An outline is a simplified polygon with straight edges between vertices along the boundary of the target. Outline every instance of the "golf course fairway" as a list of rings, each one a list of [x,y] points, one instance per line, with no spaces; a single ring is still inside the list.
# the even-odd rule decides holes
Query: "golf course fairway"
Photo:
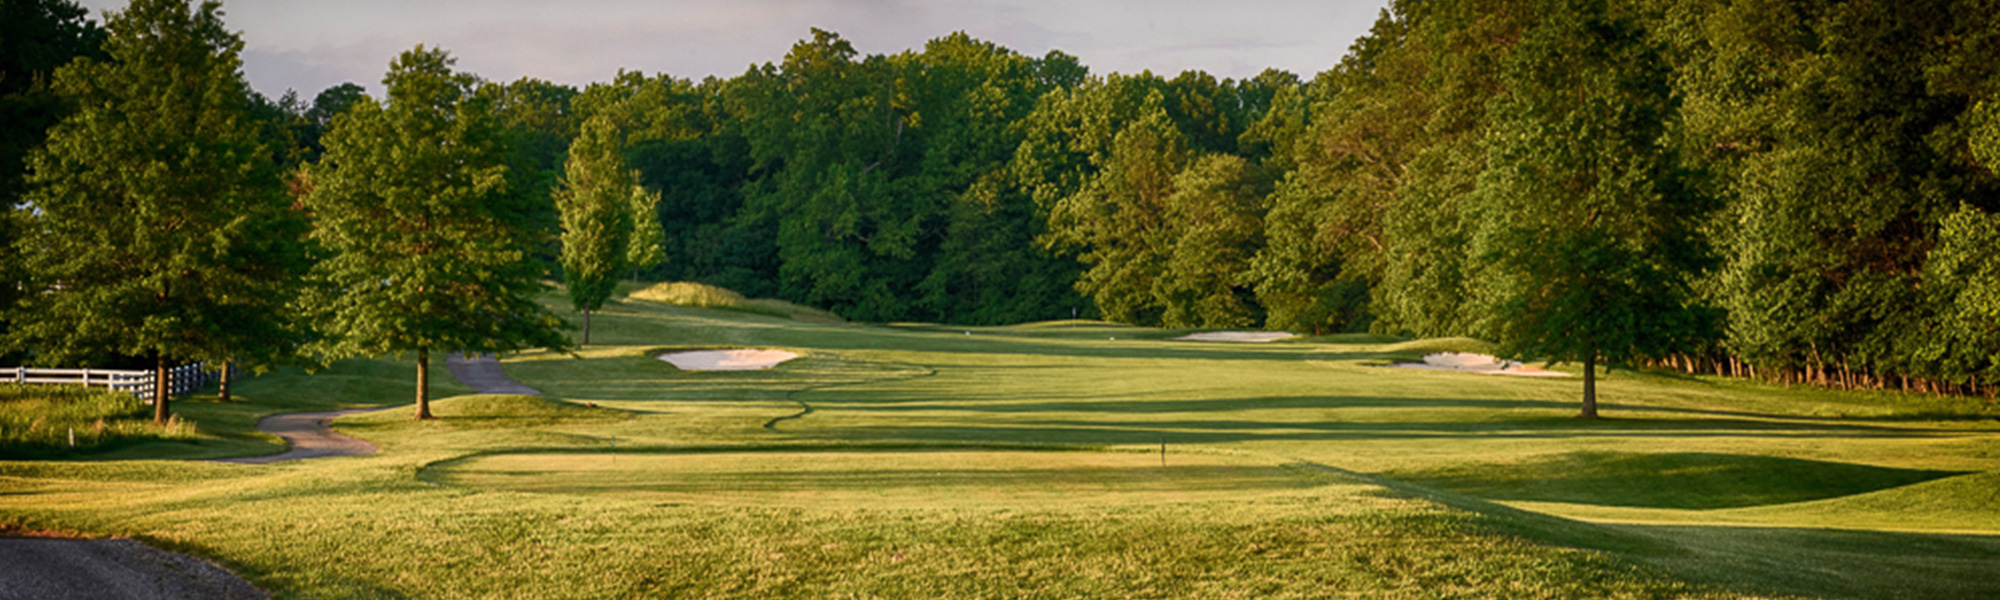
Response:
[[[1405,340],[1369,335],[1303,337],[1259,344],[1172,340],[1192,332],[1073,321],[989,327],[814,322],[618,298],[593,315],[593,344],[571,353],[529,352],[501,357],[503,371],[544,396],[479,395],[448,378],[433,377],[435,421],[410,419],[414,369],[406,357],[343,361],[312,375],[288,369],[241,381],[232,404],[191,397],[175,405],[199,433],[190,440],[144,442],[70,460],[0,461],[0,527],[92,537],[124,537],[216,562],[279,598],[1998,598],[2000,587],[2000,423],[1987,400],[1794,388],[1666,373],[1611,371],[1598,380],[1603,421],[1575,420],[1581,378],[1517,378],[1381,367],[1434,352],[1488,350],[1478,340]],[[254,429],[266,414],[389,406],[335,420],[337,431],[375,444],[377,453],[256,466],[198,460],[282,452],[283,443]],[[670,352],[741,348],[783,350],[799,357],[762,371],[683,371],[654,357]]]

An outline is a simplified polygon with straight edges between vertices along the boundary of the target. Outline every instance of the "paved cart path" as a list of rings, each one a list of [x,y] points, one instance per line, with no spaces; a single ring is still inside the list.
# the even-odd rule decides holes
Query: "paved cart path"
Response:
[[[470,357],[460,353],[454,353],[447,357],[447,366],[453,376],[462,383],[483,394],[511,394],[540,396],[540,392],[513,379],[501,369],[496,357],[490,354],[476,354]]]
[[[287,441],[292,449],[280,454],[261,456],[220,459],[216,462],[246,464],[261,464],[315,458],[372,454],[377,450],[375,444],[334,432],[330,426],[332,420],[341,416],[384,409],[370,408],[271,415],[258,420],[258,430],[276,435]]]
[[[37,538],[0,538],[0,600],[98,600],[121,599],[144,600],[209,600],[265,599],[267,595],[236,575],[216,565],[195,558],[151,548],[128,539],[88,540]]]

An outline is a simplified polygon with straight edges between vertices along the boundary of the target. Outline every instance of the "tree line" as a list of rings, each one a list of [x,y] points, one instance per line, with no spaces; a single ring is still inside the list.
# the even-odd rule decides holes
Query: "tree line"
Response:
[[[1791,383],[1987,394],[2000,382],[1999,270],[2000,184],[1993,157],[2000,116],[2000,8],[1990,0],[1847,1],[1763,0],[1434,0],[1394,2],[1338,65],[1307,80],[1276,70],[1238,81],[1198,73],[1096,75],[1060,51],[1035,59],[957,33],[897,55],[860,56],[834,33],[817,31],[783,58],[730,79],[684,80],[628,74],[578,93],[571,105],[577,119],[604,113],[619,121],[642,184],[664,191],[659,213],[671,247],[654,277],[698,280],[833,309],[856,319],[1002,323],[1086,314],[1141,325],[1470,336],[1499,341],[1510,355],[1586,363],[1645,364]]]
[[[167,164],[157,135],[126,144],[156,154],[109,155],[116,146],[61,146],[122,85],[64,83],[162,58],[120,54],[118,18],[97,30],[72,4],[27,2],[59,17],[32,38],[48,49],[38,65],[7,65],[8,108],[35,107],[36,120],[8,120],[12,336],[47,357],[113,349],[124,355],[280,356],[255,344],[328,352],[496,349],[552,342],[555,317],[520,299],[546,274],[560,274],[586,317],[620,277],[699,281],[830,309],[857,321],[1015,322],[1083,315],[1142,325],[1469,336],[1495,340],[1510,355],[1854,387],[1990,394],[2000,384],[2000,6],[1994,0],[1396,0],[1333,68],[1307,79],[1277,70],[1239,81],[1200,74],[1096,74],[1060,50],[1032,58],[961,33],[932,40],[919,50],[863,56],[835,33],[815,30],[778,61],[702,81],[628,72],[581,89],[525,78],[508,84],[456,72],[434,48],[406,52],[385,80],[387,99],[348,85],[270,102],[243,86],[234,58],[242,43],[216,23],[207,43],[223,64],[206,67],[228,99],[227,135],[194,118],[189,156],[243,162],[114,169],[118,177],[195,177],[194,167],[255,183],[241,206],[207,205],[213,223],[183,225],[196,211],[131,216],[169,224],[166,234],[120,240],[56,233],[63,198],[200,189],[210,196],[225,180],[58,179],[64,165]],[[127,285],[78,303],[187,305],[175,290],[217,288],[170,278],[198,264],[105,259],[126,271],[41,266],[164,242],[226,254],[257,274],[241,281],[302,282],[304,300],[265,308],[310,330],[168,346],[56,341],[48,303],[97,276]],[[444,297],[484,299],[438,314],[525,325],[484,336],[426,330],[367,312],[445,305]],[[249,240],[305,239],[297,248],[257,249]],[[216,306],[287,296],[244,291]]]

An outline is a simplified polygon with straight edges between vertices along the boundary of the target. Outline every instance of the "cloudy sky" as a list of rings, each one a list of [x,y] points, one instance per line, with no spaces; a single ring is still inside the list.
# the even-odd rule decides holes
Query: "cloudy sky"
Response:
[[[1196,68],[1221,77],[1244,78],[1271,66],[1307,77],[1335,65],[1355,38],[1365,33],[1388,0],[341,0],[229,0],[224,3],[226,23],[243,34],[245,71],[254,88],[274,98],[288,88],[309,99],[323,89],[349,80],[378,91],[380,77],[395,54],[421,43],[445,48],[459,59],[458,67],[501,82],[529,76],[579,86],[609,79],[621,68],[693,79],[736,76],[753,64],[777,61],[814,26],[837,32],[864,54],[887,54],[920,47],[926,41],[958,30],[1035,57],[1055,48],[1079,57],[1094,73],[1151,71],[1168,74]],[[81,0],[94,12],[121,9],[126,0]]]

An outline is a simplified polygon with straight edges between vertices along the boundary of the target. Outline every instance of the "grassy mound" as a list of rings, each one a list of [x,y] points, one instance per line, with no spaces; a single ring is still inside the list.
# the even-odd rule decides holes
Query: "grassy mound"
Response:
[[[843,322],[840,317],[828,311],[802,306],[776,299],[750,299],[728,289],[694,282],[662,282],[631,292],[627,297],[679,306],[728,310],[779,317],[808,322]]]
[[[131,394],[100,389],[71,386],[0,384],[0,458],[39,458],[71,455],[114,448],[133,441],[194,438],[194,423],[174,419],[164,428],[153,427],[149,408]]]

